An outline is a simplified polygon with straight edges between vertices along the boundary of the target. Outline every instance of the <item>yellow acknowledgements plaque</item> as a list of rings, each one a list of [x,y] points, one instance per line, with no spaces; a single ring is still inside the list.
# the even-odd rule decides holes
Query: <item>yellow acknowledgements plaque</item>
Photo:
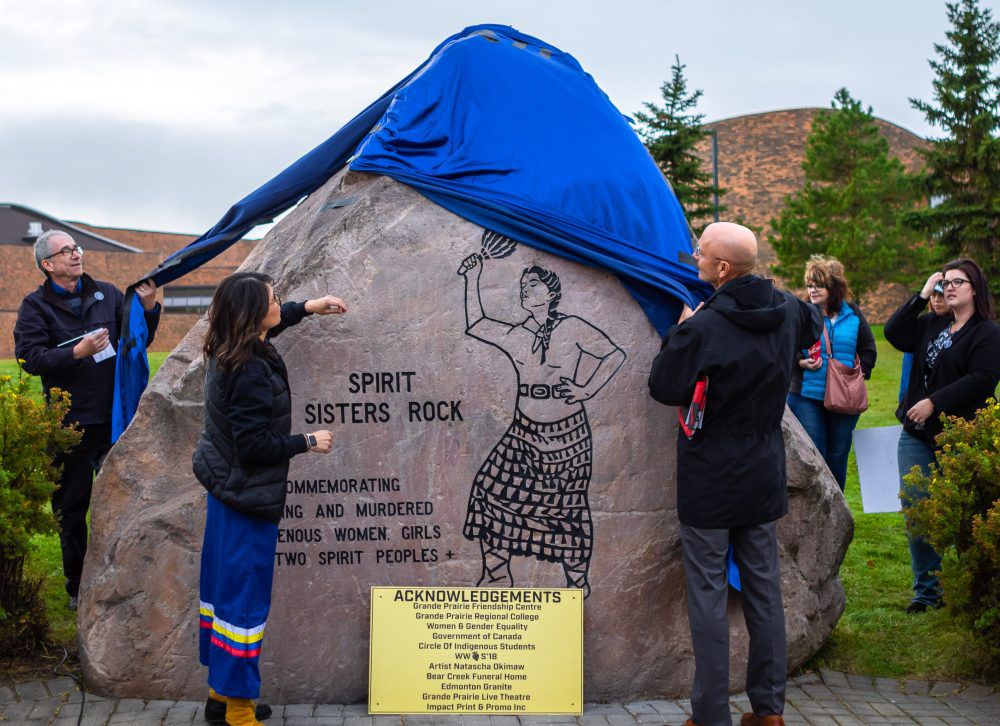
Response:
[[[583,597],[579,589],[512,589],[372,587],[371,600],[369,712],[373,714],[428,713],[533,714],[581,714],[583,709]]]

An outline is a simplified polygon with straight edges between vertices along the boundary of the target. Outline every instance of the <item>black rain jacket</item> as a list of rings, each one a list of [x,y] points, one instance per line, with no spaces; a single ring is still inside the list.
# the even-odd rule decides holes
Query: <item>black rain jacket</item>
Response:
[[[102,327],[108,330],[110,343],[118,353],[124,296],[112,283],[95,280],[85,273],[82,277],[82,316],[77,314],[57,292],[49,279],[22,300],[14,330],[15,356],[24,361],[23,368],[28,374],[39,375],[46,398],[53,387],[61,389],[71,394],[71,407],[66,420],[84,425],[111,422],[117,357],[108,358],[97,364],[91,356],[78,360],[73,357],[73,343],[58,347],[62,343]],[[148,331],[147,347],[152,344],[160,317],[160,307],[158,303],[152,310],[144,313]]]
[[[206,365],[204,428],[193,456],[193,470],[197,479],[212,496],[236,511],[278,523],[283,515],[290,458],[307,450],[305,437],[301,434],[291,435],[291,398],[286,366],[270,339],[301,320],[307,314],[303,303],[288,302],[281,307],[281,323],[271,330],[254,357],[230,374],[225,373],[212,358]]]
[[[686,525],[706,529],[738,528],[775,521],[787,513],[785,454],[781,423],[797,350],[809,346],[822,334],[820,310],[788,293],[775,289],[772,281],[748,274],[726,283],[713,294],[693,317],[669,329],[648,378],[651,397],[666,405],[688,407],[698,380],[706,375],[709,381],[702,428],[690,439],[678,428],[677,461],[678,518]]]

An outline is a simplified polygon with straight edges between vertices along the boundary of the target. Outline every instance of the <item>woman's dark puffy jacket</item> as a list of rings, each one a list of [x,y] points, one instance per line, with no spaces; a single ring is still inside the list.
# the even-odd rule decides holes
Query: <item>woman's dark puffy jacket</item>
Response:
[[[240,512],[278,523],[283,513],[289,462],[292,457],[307,450],[306,438],[301,434],[291,435],[291,399],[286,368],[279,354],[269,342],[264,342],[255,356],[233,373],[228,374],[221,370],[214,358],[209,361],[206,372],[204,428],[193,457],[193,470],[200,483],[218,500]],[[306,313],[302,303],[286,303],[282,308],[282,323],[269,334],[269,339],[286,328],[299,322]]]

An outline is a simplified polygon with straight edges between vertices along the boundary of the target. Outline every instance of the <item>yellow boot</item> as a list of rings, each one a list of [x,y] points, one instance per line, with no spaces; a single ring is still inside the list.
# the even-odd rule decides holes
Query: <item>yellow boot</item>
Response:
[[[210,697],[226,703],[225,722],[228,726],[264,726],[256,717],[256,708],[254,702],[250,699],[238,698],[223,696],[210,688]]]

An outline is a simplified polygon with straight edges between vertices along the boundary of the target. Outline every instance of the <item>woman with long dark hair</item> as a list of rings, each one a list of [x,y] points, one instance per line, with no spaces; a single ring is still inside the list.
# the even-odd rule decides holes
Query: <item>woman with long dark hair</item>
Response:
[[[899,308],[885,325],[885,337],[897,350],[913,353],[913,365],[906,394],[897,410],[897,417],[904,426],[898,444],[898,465],[904,498],[913,499],[920,495],[906,484],[903,478],[914,466],[919,466],[926,476],[935,458],[935,437],[942,429],[940,414],[971,419],[994,393],[1000,378],[1000,328],[994,320],[994,306],[986,278],[979,266],[971,259],[959,257],[929,277],[922,290]],[[906,612],[919,613],[942,604],[937,572],[940,568],[941,558],[923,538],[908,534],[913,580],[913,598]],[[944,316],[922,314],[934,289],[939,284],[950,312]]]
[[[811,351],[801,351],[795,367],[787,400],[789,407],[809,435],[817,449],[826,462],[841,491],[845,488],[848,459],[852,443],[852,434],[861,414],[845,414],[827,410],[824,405],[828,365],[831,357],[846,366],[853,367],[857,356],[865,378],[869,378],[876,361],[877,349],[871,329],[860,308],[848,300],[850,292],[843,265],[835,258],[813,255],[806,264],[805,281],[810,302],[822,311],[825,331]]]
[[[209,698],[204,715],[208,721],[236,726],[253,726],[271,713],[269,707],[253,705],[260,692],[259,659],[270,602],[279,522],[283,513],[289,460],[303,452],[328,453],[333,445],[330,430],[291,434],[291,400],[286,366],[270,340],[311,313],[323,315],[347,312],[344,303],[332,295],[310,301],[281,303],[267,274],[242,272],[228,276],[216,289],[208,315],[209,326],[203,349],[206,365],[204,428],[193,458],[194,475],[209,492],[200,577],[200,661],[208,668]]]
[[[593,535],[588,495],[592,466],[592,436],[583,402],[593,397],[613,377],[627,356],[602,330],[579,317],[558,312],[562,289],[558,274],[536,265],[524,269],[520,281],[521,307],[529,314],[523,321],[507,323],[485,315],[478,287],[484,256],[469,255],[458,270],[466,278],[466,334],[498,348],[506,354],[517,374],[517,394],[513,422],[477,472],[470,495],[464,533],[467,539],[480,542],[482,569],[478,585],[514,586],[509,563],[514,554],[562,564],[568,586],[582,589],[585,597],[590,594],[589,569]],[[595,366],[581,365],[585,354]]]

